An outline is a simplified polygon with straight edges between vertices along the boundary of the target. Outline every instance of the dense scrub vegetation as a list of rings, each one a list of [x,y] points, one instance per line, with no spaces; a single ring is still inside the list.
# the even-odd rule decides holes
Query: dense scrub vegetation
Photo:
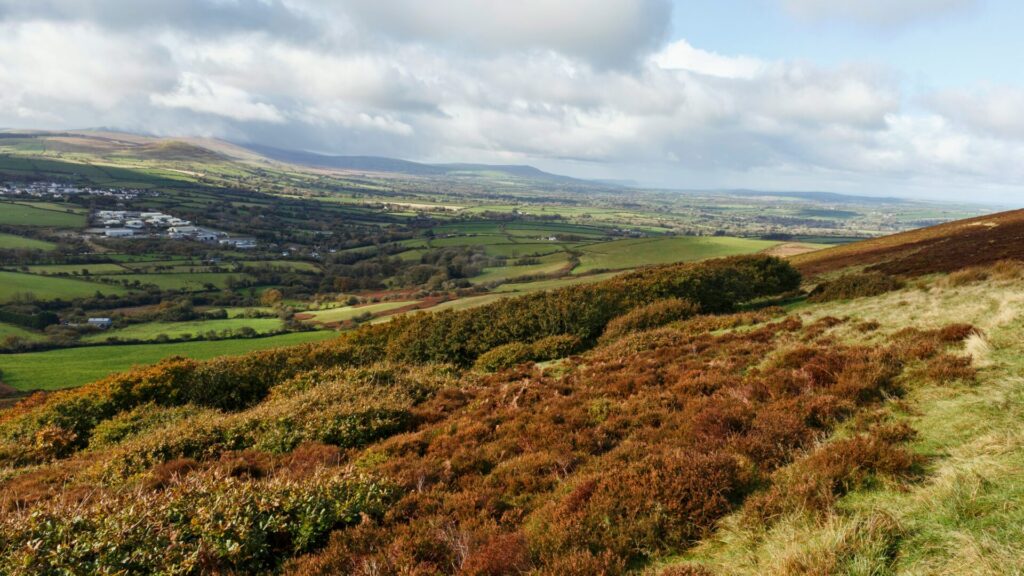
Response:
[[[949,367],[945,347],[971,334],[971,326],[899,333],[883,346],[857,346],[838,343],[828,333],[844,320],[828,318],[806,325],[774,308],[730,314],[738,303],[792,290],[800,279],[786,263],[767,257],[749,257],[645,270],[604,283],[534,295],[467,311],[425,315],[361,329],[333,342],[203,363],[178,359],[103,380],[80,390],[33,397],[0,416],[0,572],[15,574],[113,571],[186,573],[282,571],[295,574],[617,574],[647,559],[685,547],[710,531],[718,519],[748,502],[751,516],[768,520],[790,507],[822,502],[876,476],[910,475],[916,462],[899,445],[909,432],[874,428],[829,452],[814,448],[816,441],[863,407],[900,393],[899,376],[908,363]],[[520,363],[567,357],[554,370],[540,370]],[[779,490],[794,479],[808,479],[806,491]]]
[[[808,300],[812,302],[826,302],[856,298],[875,296],[903,288],[905,284],[902,280],[888,275],[876,272],[858,273],[845,275],[835,279],[823,282],[816,287],[811,293]]]

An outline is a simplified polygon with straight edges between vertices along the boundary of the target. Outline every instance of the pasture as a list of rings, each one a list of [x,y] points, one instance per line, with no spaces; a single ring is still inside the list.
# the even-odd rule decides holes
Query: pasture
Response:
[[[562,271],[567,271],[570,264],[569,254],[560,252],[537,258],[538,263],[517,266],[515,265],[485,269],[483,273],[470,279],[475,284],[485,284],[505,281],[511,279],[527,276],[556,274]]]
[[[303,314],[311,316],[308,321],[320,323],[331,323],[348,321],[367,313],[372,314],[376,314],[420,303],[417,301],[398,301],[396,302],[386,302],[361,306],[347,306],[323,310],[313,311],[309,311]]]
[[[68,264],[36,265],[28,267],[29,272],[33,274],[50,275],[58,275],[62,274],[73,275],[93,275],[125,273],[129,271],[118,264],[110,263],[100,263],[98,264]]]
[[[131,274],[123,274],[111,275],[105,277],[120,282],[126,282],[131,284],[138,280],[140,285],[154,285],[163,290],[173,290],[189,292],[197,292],[209,290],[209,285],[213,285],[214,289],[223,289],[227,286],[229,279],[244,280],[248,278],[245,274],[236,273],[184,272],[172,272],[170,273]]]
[[[283,328],[282,322],[276,318],[231,318],[227,319],[186,321],[180,322],[152,322],[130,325],[122,328],[112,329],[82,337],[82,342],[95,343],[105,342],[113,338],[130,341],[150,341],[155,340],[162,335],[172,339],[204,335],[212,331],[219,334],[227,332],[235,332],[246,327],[254,329],[258,333],[263,334],[277,331]]]
[[[50,251],[55,249],[56,245],[50,242],[4,233],[0,233],[0,249],[12,249],[33,250]]]
[[[578,249],[582,252],[579,265],[572,272],[578,274],[599,270],[622,270],[641,266],[695,261],[758,252],[774,246],[778,242],[728,237],[658,237],[651,238],[620,240],[583,246]]]
[[[127,291],[119,286],[114,286],[74,279],[42,276],[12,272],[0,272],[0,302],[9,302],[20,296],[31,294],[36,300],[51,300],[62,299],[67,300],[92,296],[97,292],[105,294],[121,294]]]
[[[0,224],[5,225],[27,226],[57,228],[83,228],[86,224],[86,215],[59,210],[28,203],[22,203],[0,202]]]
[[[224,355],[237,355],[252,351],[324,340],[337,335],[330,331],[315,331],[291,333],[273,337],[161,344],[116,345],[94,346],[18,354],[0,355],[0,370],[4,383],[19,390],[49,390],[76,387],[137,365],[148,365],[172,356],[180,356],[202,360]]]

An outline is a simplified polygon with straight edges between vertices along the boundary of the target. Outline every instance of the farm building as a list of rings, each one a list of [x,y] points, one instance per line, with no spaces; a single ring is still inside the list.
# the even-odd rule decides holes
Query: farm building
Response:
[[[104,230],[104,235],[108,237],[115,238],[120,238],[133,237],[135,232],[133,230],[125,228],[111,228]]]
[[[112,321],[110,318],[102,317],[98,317],[96,318],[88,318],[87,323],[91,326],[96,327],[102,329],[109,329],[112,325]]]

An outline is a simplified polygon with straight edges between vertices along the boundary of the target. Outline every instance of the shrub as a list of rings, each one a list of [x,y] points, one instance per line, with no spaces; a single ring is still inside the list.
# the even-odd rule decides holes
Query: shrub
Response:
[[[814,302],[825,302],[875,296],[903,288],[905,284],[902,280],[879,272],[870,272],[847,275],[819,284],[811,293],[807,301]]]
[[[93,429],[89,442],[89,448],[98,448],[109,447],[138,436],[160,426],[189,418],[203,412],[203,409],[188,405],[176,407],[162,407],[150,402],[128,411],[120,413],[112,418],[102,421]]]
[[[532,348],[529,344],[518,342],[515,342],[499,346],[479,356],[474,365],[475,369],[486,372],[494,372],[512,367],[531,360],[532,358]]]
[[[827,443],[790,467],[779,471],[770,488],[765,492],[749,499],[745,507],[747,516],[764,522],[788,513],[820,514],[831,510],[837,499],[852,490],[864,486],[877,476],[884,475],[897,478],[906,478],[915,474],[921,462],[919,458],[897,444],[908,440],[908,435],[901,429],[891,433],[885,427],[869,433]]]
[[[497,347],[479,356],[474,365],[475,369],[485,372],[494,372],[510,368],[529,361],[546,361],[565,357],[579,349],[582,343],[580,339],[573,335],[566,334],[546,337],[531,344],[515,342]]]
[[[32,511],[6,515],[0,522],[0,572],[10,576],[65,573],[270,573],[283,557],[312,550],[322,545],[332,529],[356,523],[363,517],[380,516],[393,497],[393,488],[367,477],[341,476],[320,476],[301,482],[273,479],[263,482],[252,482],[221,475],[195,473],[187,475],[175,474],[163,491],[138,494],[101,494],[84,504],[49,503]]]
[[[976,371],[972,364],[972,358],[969,356],[962,356],[946,353],[942,353],[929,360],[925,369],[925,372],[928,377],[938,383],[948,383],[959,380],[969,381],[973,381],[976,375]]]
[[[569,334],[562,334],[543,338],[533,343],[530,347],[531,360],[536,361],[548,361],[566,357],[579,351],[583,344],[579,337]]]
[[[699,307],[690,301],[674,298],[659,301],[633,309],[629,312],[610,321],[604,331],[602,339],[614,339],[626,333],[654,328],[680,320],[685,320],[699,313]]]
[[[551,559],[573,550],[606,550],[625,558],[684,546],[708,531],[715,521],[731,508],[731,499],[738,495],[742,485],[738,463],[733,457],[722,453],[698,454],[679,452],[665,452],[652,455],[636,463],[609,469],[599,475],[577,482],[570,492],[538,513],[527,533],[544,559]]]

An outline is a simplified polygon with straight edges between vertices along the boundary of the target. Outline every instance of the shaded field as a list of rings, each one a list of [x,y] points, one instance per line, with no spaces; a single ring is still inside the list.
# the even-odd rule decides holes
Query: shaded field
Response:
[[[4,233],[0,233],[0,249],[19,249],[40,250],[47,251],[55,249],[56,245],[50,242]],[[0,209],[4,209],[1,205]]]
[[[158,344],[120,345],[98,346],[8,355],[0,355],[0,371],[6,384],[20,390],[70,388],[94,381],[115,372],[126,370],[134,366],[151,364],[171,356],[180,356],[197,359],[208,359],[226,355],[237,355],[253,351],[323,340],[336,336],[332,331],[294,333],[264,338]]]
[[[9,336],[14,336],[26,340],[40,340],[44,338],[42,334],[28,330],[19,326],[0,322],[0,340],[1,340]]]
[[[653,238],[621,240],[584,246],[578,248],[583,254],[580,259],[580,265],[572,271],[577,274],[595,270],[610,269],[624,269],[647,265],[695,261],[757,252],[774,246],[778,242],[739,238],[723,237],[674,237],[670,238]]]
[[[71,299],[91,296],[98,292],[105,294],[123,294],[126,290],[122,287],[64,278],[47,277],[11,272],[0,272],[0,302],[10,301],[19,295],[30,294],[39,300]]]
[[[86,226],[86,218],[83,214],[72,213],[46,208],[42,208],[21,204],[2,202],[0,206],[0,224],[8,225],[62,228],[80,228]]]

